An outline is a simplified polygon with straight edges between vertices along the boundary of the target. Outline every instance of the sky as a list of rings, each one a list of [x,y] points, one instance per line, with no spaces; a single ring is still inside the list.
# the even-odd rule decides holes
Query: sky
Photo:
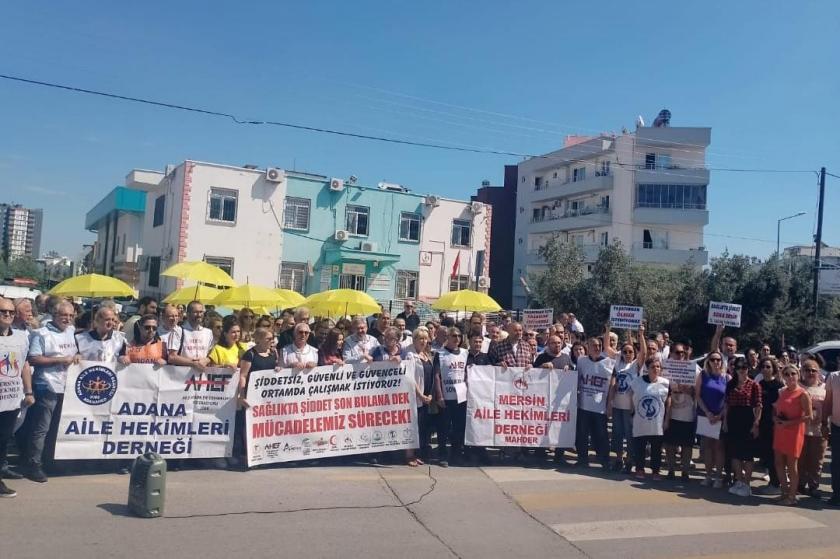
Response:
[[[710,126],[713,134],[706,165],[713,169],[767,169],[805,171],[800,173],[711,172],[705,245],[713,257],[725,250],[764,257],[775,251],[777,219],[803,210],[808,214],[782,223],[782,245],[811,244],[815,230],[818,189],[815,171],[822,166],[840,176],[840,37],[840,3],[825,1],[597,2],[406,2],[275,2],[57,2],[7,0],[0,5],[0,73],[230,113],[247,119],[280,121],[411,140],[531,154],[543,154],[561,147],[565,135],[632,129],[638,114],[649,123],[662,107],[672,110],[672,126]],[[75,257],[95,237],[84,229],[84,214],[133,168],[159,169],[184,159],[288,168],[340,177],[357,176],[361,185],[395,181],[416,191],[467,199],[485,179],[501,185],[504,165],[518,163],[517,157],[446,151],[373,142],[281,128],[238,125],[231,120],[123,102],[0,80],[0,200],[45,209],[42,248]],[[840,220],[832,219],[840,201],[840,179],[827,178],[824,242],[840,245]]]

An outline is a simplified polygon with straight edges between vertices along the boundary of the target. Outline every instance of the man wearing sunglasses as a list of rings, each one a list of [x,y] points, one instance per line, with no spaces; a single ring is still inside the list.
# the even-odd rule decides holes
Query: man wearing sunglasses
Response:
[[[20,479],[22,475],[10,470],[6,460],[8,443],[13,434],[15,424],[21,408],[31,406],[34,402],[30,367],[26,360],[29,348],[28,333],[11,328],[16,313],[14,305],[10,300],[0,297],[0,498],[14,498],[17,493],[6,486],[2,479]]]

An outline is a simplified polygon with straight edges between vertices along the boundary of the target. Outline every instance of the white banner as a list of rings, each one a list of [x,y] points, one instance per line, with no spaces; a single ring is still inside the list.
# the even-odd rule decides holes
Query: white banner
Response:
[[[530,369],[483,366],[473,366],[468,373],[467,425],[465,441],[467,445],[502,447],[510,446],[523,447],[549,447],[568,448],[574,446],[575,438],[577,399],[577,372],[535,368]]]
[[[819,270],[819,294],[834,296],[840,295],[840,268],[827,268]]]
[[[13,331],[11,336],[0,336],[0,412],[20,409],[24,394],[21,376],[26,362],[27,340],[25,332],[17,332]]]
[[[681,361],[668,359],[664,361],[662,375],[674,383],[694,386],[697,374],[697,364],[692,361]]]
[[[325,366],[302,371],[292,369],[256,371],[249,374],[247,400],[250,406],[246,413],[246,429],[249,466],[279,462],[419,448],[415,384],[412,376],[406,373],[406,363],[376,362],[337,367]]]
[[[718,302],[710,302],[708,316],[708,324],[721,325],[733,327],[740,327],[741,321],[742,306],[737,304],[733,304]]]
[[[203,373],[189,367],[157,366],[146,364],[119,365],[113,362],[83,362],[79,365],[70,365],[55,451],[56,459],[129,459],[147,452],[156,452],[164,458],[209,458],[231,456],[236,406],[235,396],[239,374],[228,369],[208,369]]]
[[[523,328],[527,330],[538,330],[547,329],[551,326],[553,319],[553,311],[552,307],[547,309],[526,309],[522,311],[522,320]]]
[[[612,328],[627,329],[639,329],[643,316],[643,308],[636,306],[611,305],[610,312],[610,324]]]

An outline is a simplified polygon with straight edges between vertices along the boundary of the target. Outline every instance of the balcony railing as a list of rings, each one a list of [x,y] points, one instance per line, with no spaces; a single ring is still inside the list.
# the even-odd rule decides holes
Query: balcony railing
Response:
[[[562,211],[558,210],[551,211],[545,214],[537,216],[532,216],[531,223],[537,223],[545,221],[559,220],[560,219],[602,214],[608,214],[610,210],[608,206],[602,206],[587,207],[576,209],[570,209]]]

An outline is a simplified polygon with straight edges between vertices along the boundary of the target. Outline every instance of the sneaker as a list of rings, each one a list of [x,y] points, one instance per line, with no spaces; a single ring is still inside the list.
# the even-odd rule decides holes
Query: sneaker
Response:
[[[719,478],[715,478],[713,482],[712,487],[715,489],[719,489],[723,488],[723,480]]]
[[[442,459],[438,461],[438,463],[439,467],[443,468],[447,468],[449,467],[449,463],[446,459]]]
[[[17,496],[17,492],[6,486],[4,482],[0,481],[0,498],[13,498]]]
[[[740,495],[740,491],[743,484],[741,481],[737,481],[728,489],[728,493],[735,495]]]
[[[743,483],[742,482],[739,491],[735,494],[741,497],[752,497],[752,491],[750,485]]]
[[[23,478],[24,476],[17,472],[12,470],[8,467],[3,467],[5,468],[0,469],[0,479],[5,479],[18,480]]]
[[[768,485],[761,487],[756,490],[756,494],[761,495],[771,496],[776,495],[781,495],[781,491],[780,487],[769,484]]]
[[[48,481],[48,478],[40,466],[33,466],[27,471],[26,476],[29,480],[40,483],[44,483]]]
[[[769,474],[765,474],[761,476],[760,475],[760,479],[764,481],[769,483],[770,479],[770,478]]]

